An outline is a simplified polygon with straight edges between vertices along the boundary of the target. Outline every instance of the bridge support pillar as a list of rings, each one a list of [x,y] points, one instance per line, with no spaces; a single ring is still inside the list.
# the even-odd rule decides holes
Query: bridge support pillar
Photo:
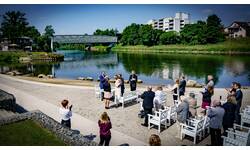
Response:
[[[53,37],[51,37],[51,46],[50,44],[51,48],[51,52],[53,52]]]

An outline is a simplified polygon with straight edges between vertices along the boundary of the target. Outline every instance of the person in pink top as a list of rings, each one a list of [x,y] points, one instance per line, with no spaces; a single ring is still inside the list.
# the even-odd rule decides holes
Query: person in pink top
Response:
[[[103,112],[98,122],[99,127],[100,139],[99,146],[103,146],[104,143],[105,146],[109,146],[109,143],[111,139],[111,133],[110,129],[112,128],[112,125],[109,117],[107,113],[105,112]]]

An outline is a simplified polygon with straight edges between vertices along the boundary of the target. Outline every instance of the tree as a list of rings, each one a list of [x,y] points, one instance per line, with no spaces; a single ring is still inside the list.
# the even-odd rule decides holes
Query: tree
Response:
[[[117,29],[108,29],[104,30],[98,29],[92,34],[95,35],[102,35],[115,36],[117,35],[118,31]]]
[[[154,30],[151,25],[141,25],[138,32],[139,32],[139,36],[141,41],[139,42],[144,45],[150,46],[154,45],[153,36],[154,38],[153,34],[154,34],[153,30]]]
[[[52,37],[55,33],[54,29],[53,29],[52,25],[48,25],[45,27],[45,31],[44,36],[48,38]]]
[[[160,43],[163,44],[176,44],[180,42],[180,37],[176,31],[168,31],[170,32],[165,32],[161,34],[160,39]]]
[[[154,29],[153,32],[153,37],[152,42],[153,40],[153,45],[159,45],[160,43],[160,37],[164,32],[164,31],[156,29]]]
[[[225,38],[223,32],[223,26],[221,24],[221,20],[217,15],[213,14],[213,15],[208,16],[207,21],[207,42],[210,43],[215,43],[219,42],[224,41]]]
[[[143,45],[150,46],[159,44],[159,38],[163,31],[159,30],[153,29],[151,25],[136,24],[134,23],[129,26],[127,26],[124,30],[122,34],[121,41],[122,45]]]
[[[132,23],[132,24],[126,27],[123,31],[121,41],[122,45],[136,45],[140,44],[140,40],[141,42],[139,35],[139,31],[140,25],[138,24]]]
[[[1,28],[2,36],[11,40],[13,40],[15,38],[23,36],[26,32],[27,31],[26,29],[28,25],[27,19],[25,17],[25,13],[23,13],[19,11],[7,11],[3,16],[3,20],[1,24]]]
[[[38,39],[41,35],[39,31],[33,26],[31,26],[27,27],[26,31],[27,30],[25,34],[24,35],[29,37],[32,38],[35,43],[39,42],[38,41]]]
[[[198,22],[193,24],[189,24],[185,25],[183,29],[181,30],[180,34],[181,38],[181,42],[184,44],[189,44],[193,45],[198,44],[205,44],[207,43],[206,30],[207,26],[206,28],[206,23],[202,21],[198,21]]]
[[[41,41],[40,46],[42,46],[43,50],[48,51],[52,50],[51,49],[50,46],[51,40],[51,36],[52,38],[55,32],[52,26],[53,25],[47,25],[44,30],[45,31],[43,35],[40,39],[40,43]],[[42,45],[41,42],[42,43],[44,43],[43,47]]]

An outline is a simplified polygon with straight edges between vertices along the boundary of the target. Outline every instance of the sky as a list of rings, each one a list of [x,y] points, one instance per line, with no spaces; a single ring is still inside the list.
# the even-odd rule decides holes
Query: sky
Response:
[[[119,5],[105,4],[97,4],[93,5],[87,4],[69,4],[65,5],[61,4],[55,4],[57,5],[49,4],[50,5],[42,4],[38,5],[30,4],[8,5],[0,4],[0,16],[2,21],[2,16],[5,12],[9,11],[18,10],[25,13],[29,23],[34,26],[42,33],[43,33],[46,25],[52,25],[55,31],[55,35],[64,34],[91,34],[97,29],[104,29],[111,28],[118,29],[119,32],[122,32],[124,28],[132,23],[145,24],[151,19],[159,19],[165,17],[174,17],[176,12],[183,12],[191,14],[191,21],[196,22],[197,20],[201,20],[205,21],[208,15],[213,14],[217,14],[221,18],[223,26],[228,26],[234,21],[246,21],[250,22],[250,5],[237,4],[233,5],[226,4],[220,5],[211,5],[201,4],[197,5],[191,4],[180,5],[168,4],[137,4],[139,5],[131,4],[132,5],[126,4]]]

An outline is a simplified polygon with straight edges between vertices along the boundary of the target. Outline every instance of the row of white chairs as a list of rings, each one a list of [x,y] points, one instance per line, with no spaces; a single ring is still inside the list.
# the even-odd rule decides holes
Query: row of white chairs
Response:
[[[227,134],[227,136],[222,136],[223,140],[223,146],[249,146],[250,144],[250,128],[244,126],[240,126],[236,124],[235,123],[233,128],[228,128],[230,129],[226,130]]]
[[[250,105],[249,105],[247,106],[245,107],[247,108],[244,108],[241,114],[241,126],[243,126],[246,122],[246,124],[250,124]]]

